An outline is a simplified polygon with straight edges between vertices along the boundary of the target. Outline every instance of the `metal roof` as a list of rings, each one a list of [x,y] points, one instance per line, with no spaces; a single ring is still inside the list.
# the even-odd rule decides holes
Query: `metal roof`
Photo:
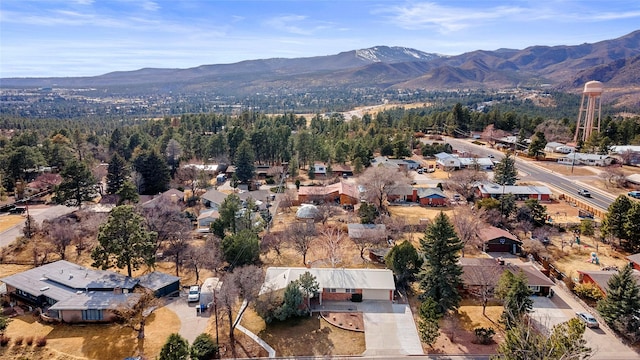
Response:
[[[272,291],[283,289],[291,282],[298,279],[303,273],[308,272],[314,276],[319,284],[320,289],[326,288],[347,289],[393,290],[395,290],[395,285],[392,271],[387,269],[356,269],[334,268],[307,268],[271,267],[267,269],[264,283],[260,292],[262,294]]]

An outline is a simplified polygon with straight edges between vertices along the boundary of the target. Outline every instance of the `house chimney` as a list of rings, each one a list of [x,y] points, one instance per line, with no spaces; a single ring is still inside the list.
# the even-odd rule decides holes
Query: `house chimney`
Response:
[[[114,294],[122,294],[122,288],[118,287],[115,287],[113,291]]]

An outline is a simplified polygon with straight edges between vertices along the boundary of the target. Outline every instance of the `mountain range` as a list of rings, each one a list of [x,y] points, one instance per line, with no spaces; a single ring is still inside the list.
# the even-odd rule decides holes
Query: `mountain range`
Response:
[[[597,80],[604,82],[607,99],[613,101],[640,90],[640,30],[616,39],[570,46],[534,46],[523,49],[500,49],[492,51],[478,50],[455,56],[445,56],[402,47],[377,46],[367,49],[347,51],[335,55],[288,59],[280,58],[249,60],[231,64],[204,65],[186,69],[145,68],[140,70],[115,72],[93,77],[39,78],[1,78],[2,88],[25,87],[94,88],[107,90],[111,94],[149,94],[173,91],[183,93],[213,92],[229,95],[242,95],[260,93],[295,93],[325,89],[352,89],[359,88],[439,90],[450,89],[497,89],[521,86],[543,86],[578,93],[586,81]]]

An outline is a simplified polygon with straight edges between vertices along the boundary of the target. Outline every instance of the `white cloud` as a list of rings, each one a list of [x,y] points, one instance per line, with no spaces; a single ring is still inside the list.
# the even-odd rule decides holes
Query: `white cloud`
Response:
[[[265,24],[277,30],[300,35],[307,35],[311,34],[311,30],[299,25],[306,20],[307,20],[307,16],[299,15],[283,15],[266,20]]]

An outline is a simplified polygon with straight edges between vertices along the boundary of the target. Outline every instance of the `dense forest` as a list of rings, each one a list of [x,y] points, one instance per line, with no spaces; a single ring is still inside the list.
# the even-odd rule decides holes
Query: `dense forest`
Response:
[[[478,107],[479,103],[490,104],[496,97],[477,94],[463,103],[406,109],[400,106],[376,113],[347,119],[340,113],[317,114],[309,119],[292,113],[270,115],[255,111],[245,111],[238,115],[211,113],[196,113],[151,120],[128,118],[87,117],[72,119],[29,118],[6,116],[0,117],[0,174],[3,194],[13,192],[19,180],[33,181],[42,167],[50,167],[64,176],[72,166],[75,173],[87,174],[89,183],[106,176],[97,169],[99,164],[109,164],[109,176],[117,169],[123,178],[104,191],[111,193],[119,191],[125,180],[132,182],[142,194],[154,194],[169,187],[171,179],[177,179],[181,163],[189,162],[234,164],[243,163],[248,167],[239,181],[250,181],[254,163],[269,164],[289,163],[292,175],[316,161],[338,164],[350,163],[357,173],[368,166],[374,154],[401,157],[409,155],[421,145],[416,137],[420,134],[437,133],[463,136],[492,129],[492,136],[517,134],[523,138],[541,132],[547,141],[570,141],[575,130],[575,119],[567,117],[578,107],[576,96],[556,95],[556,110],[536,106],[529,100],[502,99],[497,105]],[[602,151],[613,144],[640,144],[640,118],[607,117],[603,119],[602,131],[584,144],[586,149]],[[424,149],[426,155],[434,151],[432,146]]]

